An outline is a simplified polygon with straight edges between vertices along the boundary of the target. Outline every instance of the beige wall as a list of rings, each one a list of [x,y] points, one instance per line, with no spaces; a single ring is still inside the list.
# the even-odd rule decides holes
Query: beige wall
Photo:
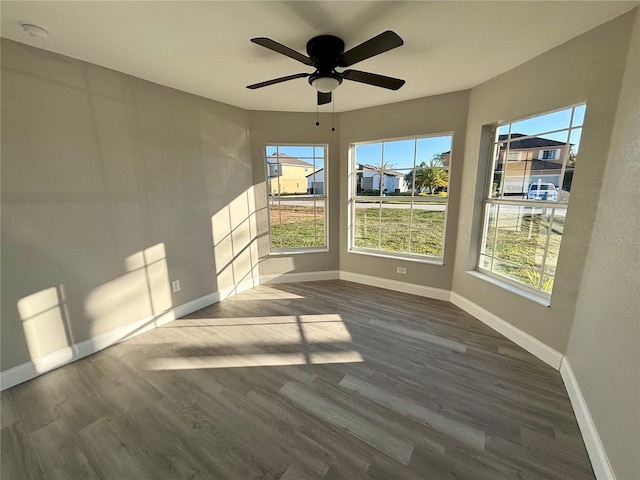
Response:
[[[240,109],[153,84],[106,69],[2,39],[2,213],[2,325],[2,371],[144,318],[161,315],[172,307],[236,284],[250,274],[257,260],[255,223],[247,112]],[[172,294],[169,280],[180,279],[182,291]]]
[[[640,200],[638,196],[640,180],[640,23],[637,15],[632,40],[605,173],[602,184],[603,193],[598,207],[596,221],[589,247],[582,286],[579,293],[575,318],[566,355],[571,364],[618,479],[640,479],[640,327]]]
[[[461,194],[462,162],[464,148],[469,92],[464,91],[343,113],[340,119],[340,140],[341,144],[340,179],[346,179],[348,174],[348,148],[353,143],[402,137],[453,132],[452,159],[450,167],[450,196],[447,214],[444,265],[435,265],[347,252],[348,244],[348,233],[345,227],[347,223],[347,182],[343,180],[340,186],[340,212],[342,229],[340,233],[340,269],[344,271],[400,281],[448,290],[451,289],[457,232],[459,203]],[[407,267],[406,275],[396,273],[396,266]]]
[[[470,97],[463,179],[453,290],[560,352],[565,353],[574,316],[592,229],[608,153],[628,46],[632,16],[627,14],[605,24],[473,89]],[[587,105],[578,164],[574,178],[550,307],[546,307],[470,275],[467,271],[475,267],[484,185],[488,158],[486,140],[481,134],[485,125],[517,119],[585,101]],[[543,66],[548,74],[540,75]]]
[[[338,134],[340,117],[336,115],[336,132],[331,131],[331,114],[320,114],[320,126],[316,126],[316,113],[298,113],[253,111],[249,113],[255,190],[255,200],[257,208],[258,234],[258,244],[260,259],[259,271],[261,275],[276,275],[288,273],[299,273],[320,271],[337,270],[339,266],[339,247],[338,243],[340,207],[337,197],[340,181],[339,155],[340,147]],[[329,231],[329,252],[295,254],[283,254],[269,255],[268,219],[266,209],[266,184],[265,148],[267,144],[275,145],[282,144],[328,144],[328,166],[329,176],[326,194],[329,198],[329,218],[327,223]],[[314,100],[313,94],[309,96],[310,100]]]

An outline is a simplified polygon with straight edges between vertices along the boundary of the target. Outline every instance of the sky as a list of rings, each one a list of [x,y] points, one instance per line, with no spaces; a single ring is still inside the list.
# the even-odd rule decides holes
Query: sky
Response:
[[[362,144],[356,145],[356,162],[373,165],[380,164],[382,159],[388,167],[397,170],[402,169],[413,168],[414,164],[414,157],[418,166],[422,161],[428,162],[434,155],[450,151],[452,139],[451,134],[442,136],[421,138],[420,139],[394,140],[382,142]]]
[[[511,128],[511,133],[518,133],[528,135],[536,135],[555,130],[567,129],[570,127],[571,113],[571,108],[562,110],[539,116],[514,122]],[[586,105],[583,104],[575,108],[574,118],[571,126],[575,128],[582,125],[586,109]],[[568,134],[559,132],[558,134],[541,135],[542,137],[565,142]],[[509,130],[508,124],[498,128],[498,134],[507,134]]]
[[[422,161],[427,162],[436,154],[451,151],[452,135],[444,135],[417,139],[394,140],[356,145],[356,162],[375,165],[380,163],[382,158],[389,167],[397,170],[414,168],[414,157],[418,166]],[[568,129],[571,117],[572,107],[554,112],[515,122],[512,125],[512,133],[519,133],[527,135],[535,135],[555,130]],[[308,162],[315,165],[316,169],[324,167],[324,146],[277,146],[269,145],[266,149],[266,155],[271,156],[279,147],[279,152]],[[582,125],[587,105],[576,106],[573,120],[570,143],[574,144],[574,151],[577,152],[582,128],[574,128]],[[546,138],[566,142],[568,131],[540,135]],[[499,134],[508,134],[508,124],[497,129]]]

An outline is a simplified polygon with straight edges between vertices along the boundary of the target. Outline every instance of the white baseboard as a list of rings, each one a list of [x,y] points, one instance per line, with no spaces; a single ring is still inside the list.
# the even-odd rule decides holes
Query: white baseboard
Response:
[[[555,369],[559,371],[563,355],[539,340],[517,328],[494,314],[472,302],[466,298],[452,291],[450,298],[451,302],[523,348]]]
[[[405,293],[441,300],[449,301],[450,297],[450,291],[442,289],[382,278],[361,274],[351,272],[339,271],[339,279],[349,281]]]
[[[269,285],[269,284],[292,283],[312,281],[333,280],[340,278],[340,272],[336,270],[329,270],[327,271],[308,272],[296,273],[289,273],[270,275],[260,275],[259,283]]]
[[[243,283],[233,289],[227,289],[209,294],[174,308],[157,316],[144,318],[124,326],[96,336],[87,340],[9,369],[0,373],[0,391],[32,379],[47,372],[87,356],[165,324],[217,302],[222,298],[226,298],[253,286],[253,280]]]
[[[588,407],[579,385],[576,377],[567,357],[564,357],[560,366],[560,371],[582,435],[595,475],[598,480],[615,480],[615,475],[601,440],[594,423]]]

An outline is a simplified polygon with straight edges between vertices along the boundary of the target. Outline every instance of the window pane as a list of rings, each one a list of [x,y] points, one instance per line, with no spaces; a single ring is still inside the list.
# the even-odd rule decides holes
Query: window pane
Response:
[[[498,136],[504,136],[505,140],[507,137],[508,132],[509,134],[509,124],[505,125],[499,126],[497,130]]]
[[[305,193],[310,195],[322,197],[326,195],[326,187],[324,165],[324,159],[315,159],[314,163],[314,167],[311,172],[306,174],[307,189]]]
[[[492,161],[492,174],[490,191],[489,196],[495,198],[501,198],[504,194],[504,182],[503,167],[504,151],[501,150],[501,144],[496,144],[494,147]]]
[[[574,116],[572,124],[572,126],[581,126],[583,123],[586,110],[586,106],[585,104],[575,107]]]
[[[313,201],[309,201],[302,205],[298,205],[299,202],[271,201],[269,207],[270,212],[271,242],[272,248],[296,248],[325,245],[325,210],[323,201],[317,201],[315,207]]]
[[[424,203],[416,202],[413,206],[413,213],[410,238],[410,252],[425,255],[437,257],[442,257],[444,248],[445,213],[446,205],[441,205],[430,203]]]
[[[579,149],[582,130],[580,127],[571,131],[570,140],[570,149],[563,182],[561,194],[564,194],[562,200],[568,202],[572,184],[574,172],[577,162],[577,158]]]
[[[546,132],[570,127],[571,108],[567,109],[527,119],[512,123],[511,130],[511,136],[513,137],[518,134],[527,135],[534,135]]]
[[[541,269],[544,251],[547,239],[547,230],[551,209],[545,208],[524,207],[501,205],[497,225],[497,232],[496,249],[493,256],[524,266],[536,269]]]
[[[281,155],[285,155],[291,157],[302,159],[303,158],[308,159],[314,157],[314,146],[278,146],[278,150]]]
[[[408,253],[409,233],[409,229],[411,217],[411,203],[407,202],[391,203],[383,202],[380,217],[381,221],[380,232],[380,248],[386,251],[402,253]]]
[[[480,258],[479,267],[486,270],[491,271],[492,269],[492,263],[493,257],[481,254]]]
[[[387,169],[400,169],[413,168],[414,164],[415,146],[415,139],[409,140],[394,141],[384,142],[383,146],[384,162]]]
[[[544,267],[545,274],[555,275],[556,268],[563,232],[567,209],[555,208],[553,215],[553,221],[551,225],[549,242],[549,246]]]
[[[362,202],[358,201],[355,204],[354,246],[365,248],[371,248],[376,249],[379,247],[380,233],[380,202]]]
[[[448,169],[437,162],[432,160],[429,164],[421,163],[415,170],[415,187],[417,195],[433,197],[448,197],[449,174]]]
[[[417,140],[416,166],[423,162],[428,166],[434,161],[436,166],[449,166],[452,139],[451,135],[422,138]]]
[[[388,177],[385,179],[386,185],[386,190],[385,194],[389,196],[404,196],[411,195],[411,186],[413,178],[413,169],[395,169],[386,173]]]
[[[314,219],[313,246],[320,247],[326,246],[326,204],[324,200],[316,200],[314,210]]]
[[[483,236],[483,244],[481,250],[482,253],[488,255],[493,256],[494,250],[495,236],[498,212],[499,206],[494,204],[488,204],[485,209],[485,222]],[[483,266],[483,268],[490,269],[490,267]]]
[[[372,165],[379,165],[382,160],[382,143],[375,143],[373,144],[369,144],[357,145],[355,148],[355,155],[357,163],[362,163]]]

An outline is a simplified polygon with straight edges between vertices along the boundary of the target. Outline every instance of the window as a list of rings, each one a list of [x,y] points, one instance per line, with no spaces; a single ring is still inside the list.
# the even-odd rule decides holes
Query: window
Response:
[[[445,220],[448,200],[449,178],[452,138],[451,134],[436,136],[411,138],[352,145],[350,169],[350,210],[349,231],[351,252],[376,253],[388,256],[441,261],[444,253]]]
[[[552,291],[577,155],[586,107],[585,104],[498,126],[493,131],[492,168],[485,195],[483,228],[478,266],[480,272],[498,278],[548,300]],[[531,151],[537,154],[524,155],[525,159],[518,162],[511,162],[509,155],[510,150]]]
[[[311,250],[327,251],[327,229],[326,224],[327,200],[326,166],[327,145],[267,145],[265,151],[267,178],[267,198],[271,252],[307,252]]]

